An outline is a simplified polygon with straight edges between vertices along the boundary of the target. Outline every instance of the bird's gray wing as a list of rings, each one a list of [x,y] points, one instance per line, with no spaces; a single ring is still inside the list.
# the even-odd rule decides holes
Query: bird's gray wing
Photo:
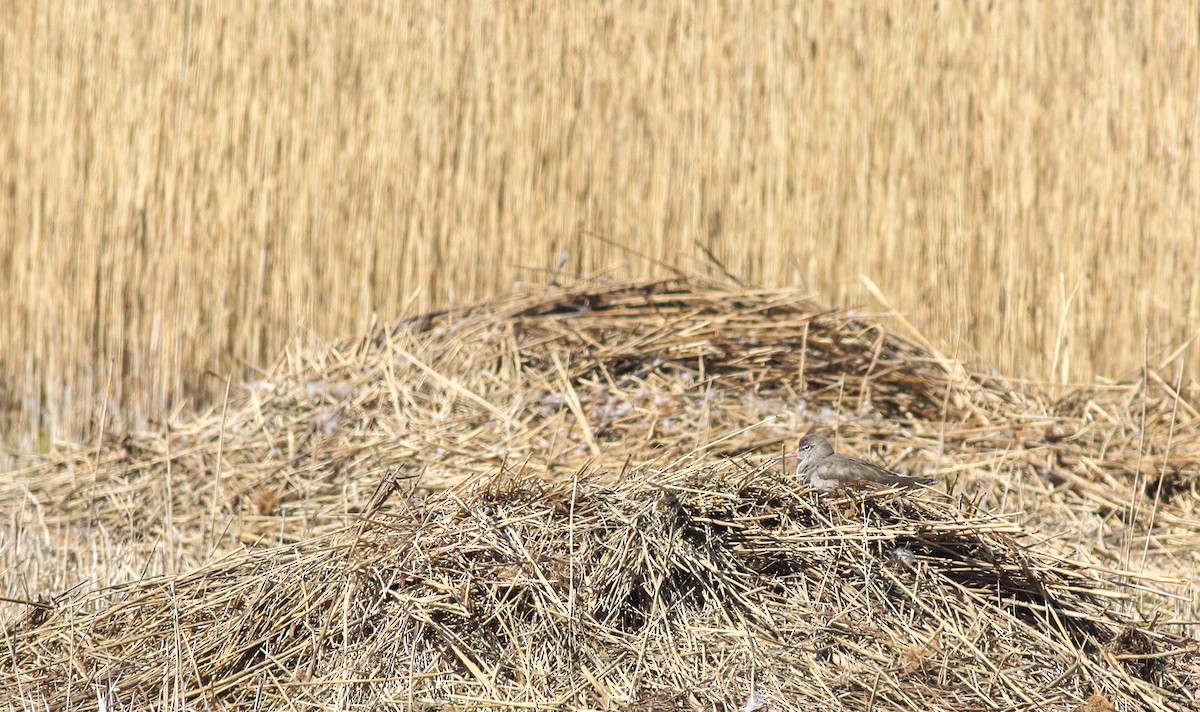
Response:
[[[916,477],[895,472],[856,458],[847,458],[852,460],[861,472],[860,479],[887,485],[895,485],[911,487],[918,485],[929,485],[934,483],[934,479],[928,478]]]

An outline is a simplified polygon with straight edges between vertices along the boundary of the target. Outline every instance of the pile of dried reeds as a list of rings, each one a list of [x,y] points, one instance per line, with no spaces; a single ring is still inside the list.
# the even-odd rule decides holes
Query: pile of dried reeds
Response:
[[[5,479],[0,502],[21,502],[32,492],[55,524],[87,518],[135,536],[170,525],[171,536],[200,541],[217,530],[247,541],[308,536],[363,501],[383,470],[397,466],[420,476],[424,487],[439,487],[492,469],[507,458],[567,474],[589,461],[609,468],[678,454],[712,444],[709,454],[773,454],[810,426],[837,429],[844,447],[882,444],[893,466],[1024,479],[1040,491],[1052,489],[1146,512],[1155,493],[1164,516],[1191,514],[1199,477],[1200,413],[1153,372],[1129,384],[1083,390],[1052,402],[1034,388],[971,372],[927,347],[891,332],[870,316],[823,308],[795,291],[716,288],[678,282],[584,283],[504,299],[460,311],[428,314],[354,341],[291,351],[262,379],[246,384],[225,407],[176,419],[151,432],[109,433],[98,446],[75,449]],[[1128,491],[1139,475],[1140,491]]]
[[[1093,692],[1115,700],[1154,699],[1163,708],[1185,704],[1186,655],[1156,636],[1195,635],[1198,595],[1200,419],[1189,391],[1147,369],[1138,379],[1052,397],[1036,387],[970,371],[919,338],[895,334],[873,316],[825,308],[795,291],[746,289],[680,279],[651,282],[589,280],[408,320],[353,341],[293,349],[267,374],[209,413],[179,416],[152,432],[108,433],[98,445],[61,454],[0,480],[0,509],[16,530],[35,532],[43,556],[62,562],[54,586],[115,583],[130,578],[77,555],[99,537],[152,572],[194,571],[152,583],[45,604],[9,632],[2,684],[57,701],[93,683],[168,697],[315,699],[369,693],[337,679],[389,678],[370,690],[414,688],[414,699],[505,699],[587,705],[691,704],[660,691],[690,689],[701,703],[767,693],[852,708],[873,698],[880,709],[918,702],[932,709],[1062,706]],[[894,469],[936,474],[971,504],[914,503],[891,496],[816,500],[774,480],[732,481],[814,425],[837,435],[840,450],[873,456]],[[338,534],[388,472],[414,480],[421,492],[453,488],[421,504],[377,514],[358,540]],[[1051,560],[1085,565],[1138,595],[1116,600]],[[1161,614],[1163,631],[1122,634],[1115,615]],[[8,599],[33,597],[19,571],[1,577]],[[480,490],[459,483],[503,469],[507,474]],[[886,556],[896,546],[915,552],[915,564]],[[253,550],[212,565],[211,557],[246,546]],[[478,615],[460,597],[493,601]],[[692,481],[691,490],[671,493],[665,482]],[[528,645],[508,660],[504,641]]]
[[[353,708],[754,709],[1074,710],[1091,700],[1094,709],[1195,710],[1200,679],[1195,642],[1126,622],[1110,611],[1119,595],[1083,570],[1018,544],[1019,527],[930,494],[864,491],[818,496],[776,471],[728,463],[669,472],[633,472],[613,484],[588,476],[556,482],[512,472],[429,496],[403,498],[386,514],[373,505],[361,526],[318,541],[243,554],[182,576],[144,582],[80,598],[9,628],[0,661],[0,690],[39,709],[64,710],[99,703],[108,710],[151,707],[306,709]]]

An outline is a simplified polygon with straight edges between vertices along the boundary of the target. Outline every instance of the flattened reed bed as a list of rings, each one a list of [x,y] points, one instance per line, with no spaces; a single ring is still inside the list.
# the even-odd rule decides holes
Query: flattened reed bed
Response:
[[[1196,512],[1200,439],[1194,394],[1149,368],[1134,381],[1084,388],[1054,399],[1034,385],[978,373],[938,352],[915,333],[901,337],[875,315],[827,308],[792,290],[752,290],[697,280],[615,282],[597,278],[413,318],[353,340],[294,349],[258,380],[235,389],[227,407],[177,416],[154,432],[119,432],[0,478],[4,597],[42,600],[39,606],[6,603],[0,686],[50,708],[86,699],[160,706],[184,696],[196,707],[248,706],[254,698],[311,709],[387,696],[400,707],[544,705],[653,709],[740,707],[760,692],[775,710],[821,702],[849,709],[1071,709],[1092,694],[1123,709],[1188,709],[1197,680],[1190,638],[1196,635],[1200,533]],[[843,451],[872,457],[895,469],[939,475],[948,493],[911,499],[883,493],[817,498],[760,464],[813,425],[828,430]],[[416,488],[380,509],[380,480]],[[345,527],[365,511],[370,523]]]
[[[240,553],[190,573],[76,595],[8,627],[0,651],[0,693],[39,710],[157,708],[186,702],[190,709],[373,709],[381,705],[412,709],[742,709],[755,699],[772,709],[1075,710],[1100,698],[1119,710],[1191,710],[1200,704],[1197,642],[1119,616],[1112,605],[1123,596],[1085,569],[1029,547],[1019,526],[937,493],[855,490],[819,496],[771,467],[750,468],[729,460],[666,471],[588,472],[566,479],[508,470],[425,497],[418,492],[378,493],[359,524],[312,542]]]
[[[434,489],[495,469],[504,461],[527,461],[553,475],[569,475],[589,463],[606,470],[673,459],[693,451],[749,458],[776,454],[803,430],[816,426],[835,432],[841,449],[875,456],[895,468],[939,474],[997,509],[1026,511],[1026,525],[1080,529],[1080,516],[1097,517],[1098,538],[1120,534],[1121,565],[1151,527],[1196,532],[1200,420],[1191,395],[1149,369],[1138,380],[1050,398],[1037,387],[971,371],[914,336],[899,336],[876,315],[828,308],[794,290],[754,290],[702,280],[618,281],[596,279],[528,291],[461,310],[427,313],[354,340],[292,349],[261,378],[234,389],[229,402],[207,412],[181,414],[151,432],[121,432],[111,426],[98,444],[66,450],[0,480],[0,510],[21,526],[39,529],[62,556],[100,533],[137,551],[169,542],[179,567],[232,547],[293,542],[337,528],[364,503],[383,470],[399,468]]]

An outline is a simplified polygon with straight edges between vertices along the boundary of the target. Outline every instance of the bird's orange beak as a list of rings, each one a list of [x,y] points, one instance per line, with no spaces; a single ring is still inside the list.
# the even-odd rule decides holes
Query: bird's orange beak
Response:
[[[784,453],[780,458],[784,460],[789,459],[795,459],[799,458],[800,454],[800,450],[793,450]]]

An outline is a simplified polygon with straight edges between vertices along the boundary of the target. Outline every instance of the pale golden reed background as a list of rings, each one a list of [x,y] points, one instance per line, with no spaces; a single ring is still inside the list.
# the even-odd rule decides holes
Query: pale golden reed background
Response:
[[[589,271],[627,258],[635,275],[662,269],[582,233],[587,229],[666,262],[698,270],[703,244],[734,273],[767,285],[806,284],[826,301],[880,307],[858,281],[865,274],[923,331],[963,359],[981,358],[1006,374],[1058,382],[1125,373],[1188,342],[1200,325],[1200,6],[1195,2],[1054,2],[873,4],[853,9],[842,3],[492,3],[238,2],[114,3],[42,0],[0,8],[0,407],[10,426],[0,441],[39,441],[78,434],[101,408],[127,419],[159,414],[170,404],[221,394],[224,374],[269,361],[298,330],[348,335],[407,310],[454,303],[511,289],[514,281],[546,278],[521,266],[555,267],[566,250],[568,272]],[[1194,345],[1177,354],[1193,377],[1200,350]]]

